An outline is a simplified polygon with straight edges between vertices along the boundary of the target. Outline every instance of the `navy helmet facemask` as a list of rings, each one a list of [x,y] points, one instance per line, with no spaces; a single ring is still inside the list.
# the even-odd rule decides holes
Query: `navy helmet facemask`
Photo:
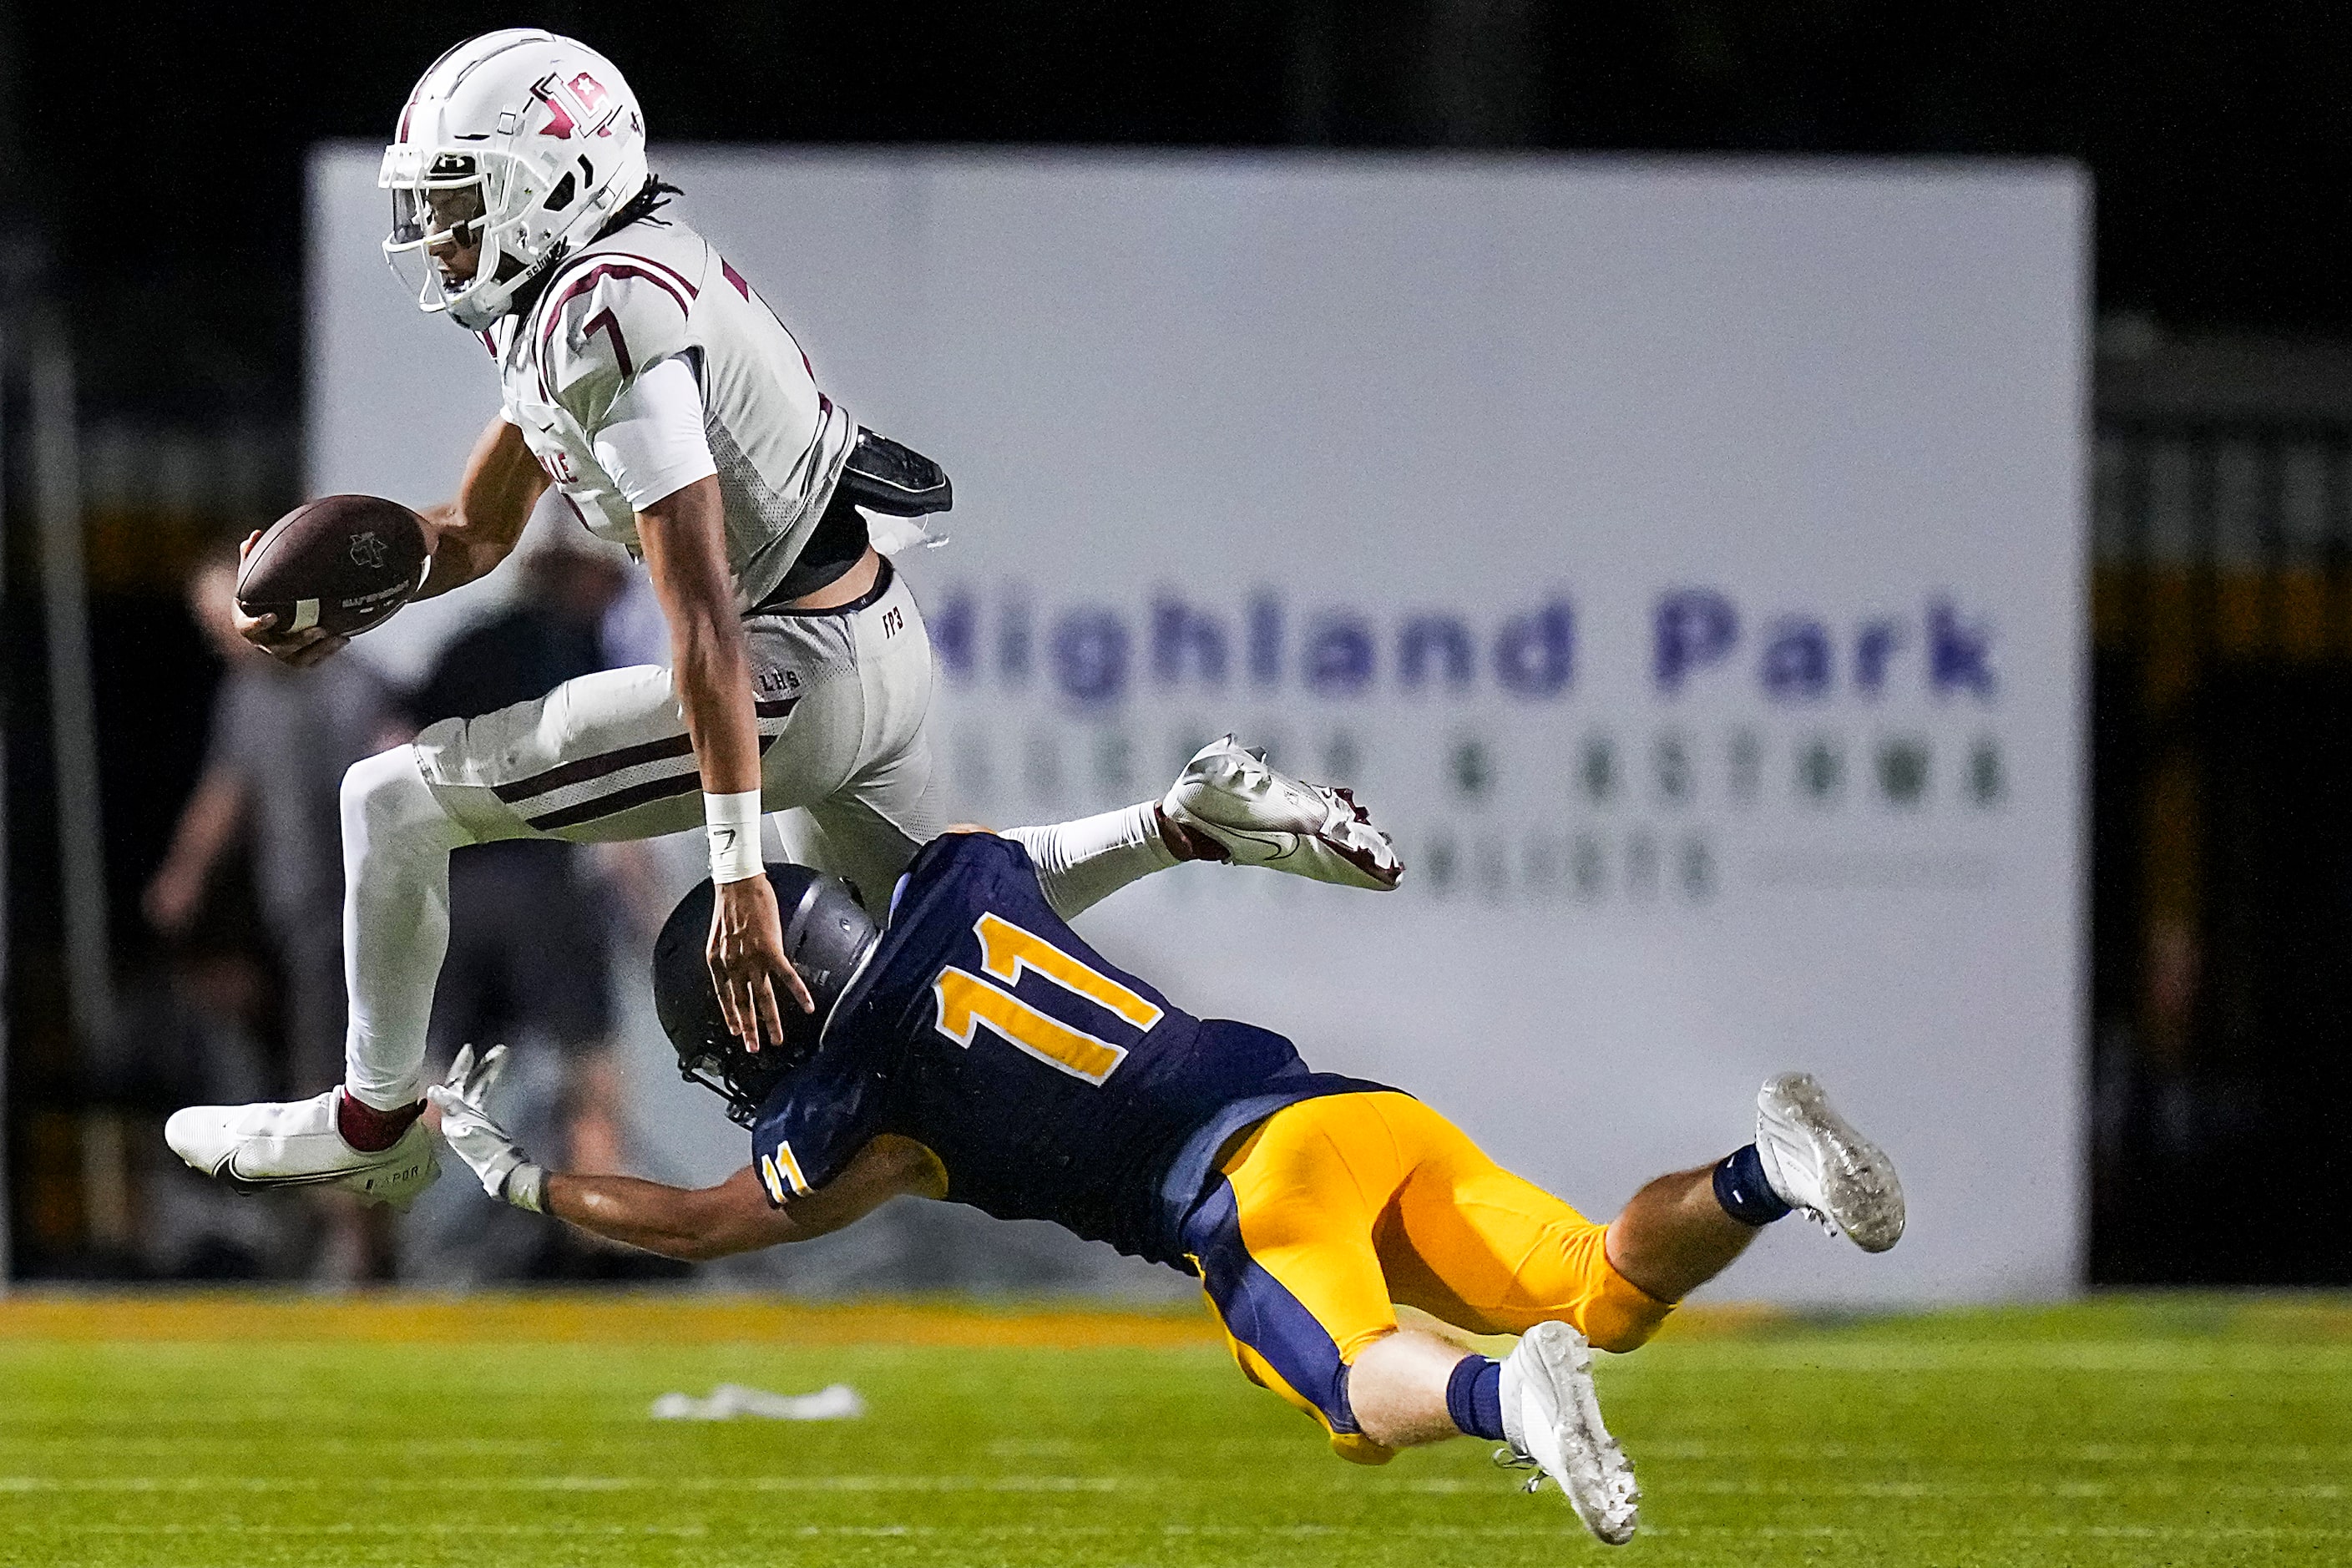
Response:
[[[652,975],[656,1015],[677,1052],[682,1077],[713,1089],[727,1101],[729,1117],[747,1126],[778,1080],[814,1054],[825,1022],[880,932],[850,883],[798,864],[771,863],[764,868],[782,916],[785,952],[816,1004],[814,1014],[803,1013],[788,993],[778,996],[786,1037],[752,1052],[727,1027],[705,955],[714,901],[714,885],[707,879],[688,893],[667,918],[656,942]]]

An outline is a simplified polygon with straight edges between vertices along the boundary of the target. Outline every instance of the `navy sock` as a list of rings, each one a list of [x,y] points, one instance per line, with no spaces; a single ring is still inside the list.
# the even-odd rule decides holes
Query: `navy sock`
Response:
[[[1446,1401],[1450,1417],[1465,1435],[1497,1441],[1506,1440],[1502,1419],[1499,1386],[1500,1361],[1473,1353],[1460,1361],[1452,1372],[1447,1387]]]
[[[1791,1209],[1772,1190],[1767,1180],[1757,1147],[1751,1142],[1722,1160],[1713,1169],[1713,1189],[1718,1202],[1730,1217],[1747,1226],[1761,1226],[1785,1216]]]

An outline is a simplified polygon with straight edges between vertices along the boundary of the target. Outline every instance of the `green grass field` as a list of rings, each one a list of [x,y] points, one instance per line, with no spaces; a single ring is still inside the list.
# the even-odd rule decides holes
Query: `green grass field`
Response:
[[[0,1563],[218,1565],[904,1564],[1525,1564],[1590,1562],[1714,1564],[2197,1564],[2352,1562],[2352,1302],[2142,1298],[2062,1309],[1841,1322],[1703,1320],[1606,1370],[1602,1396],[1644,1486],[1643,1534],[1617,1553],[1586,1539],[1556,1492],[1526,1498],[1466,1439],[1369,1470],[1333,1458],[1304,1419],[1244,1383],[1192,1317],[1042,1316],[561,1302],[163,1305],[0,1300]],[[839,1379],[866,1394],[871,1415],[844,1424],[657,1423],[646,1417],[655,1394],[730,1381],[801,1393]]]

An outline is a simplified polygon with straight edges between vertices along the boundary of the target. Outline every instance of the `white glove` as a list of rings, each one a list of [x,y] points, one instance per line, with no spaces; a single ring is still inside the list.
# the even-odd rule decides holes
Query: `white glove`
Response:
[[[441,1134],[454,1152],[474,1171],[488,1196],[532,1212],[541,1212],[546,1171],[529,1159],[484,1108],[505,1064],[507,1047],[495,1046],[477,1059],[471,1045],[460,1049],[446,1083],[428,1088],[427,1100],[441,1110]]]

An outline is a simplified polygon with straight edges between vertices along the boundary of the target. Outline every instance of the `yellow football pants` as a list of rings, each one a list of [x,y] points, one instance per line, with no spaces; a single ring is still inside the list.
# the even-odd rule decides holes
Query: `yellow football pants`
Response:
[[[1601,1349],[1626,1352],[1645,1342],[1673,1309],[1629,1282],[1604,1256],[1604,1226],[1496,1164],[1444,1117],[1402,1092],[1362,1092],[1312,1099],[1282,1109],[1251,1130],[1220,1162],[1221,1175],[1186,1222],[1186,1242],[1238,1363],[1248,1376],[1318,1418],[1343,1458],[1381,1464],[1391,1455],[1359,1434],[1346,1398],[1346,1368],[1365,1347],[1398,1328],[1392,1303],[1410,1305],[1472,1333],[1522,1332],[1541,1321],[1566,1320]]]

